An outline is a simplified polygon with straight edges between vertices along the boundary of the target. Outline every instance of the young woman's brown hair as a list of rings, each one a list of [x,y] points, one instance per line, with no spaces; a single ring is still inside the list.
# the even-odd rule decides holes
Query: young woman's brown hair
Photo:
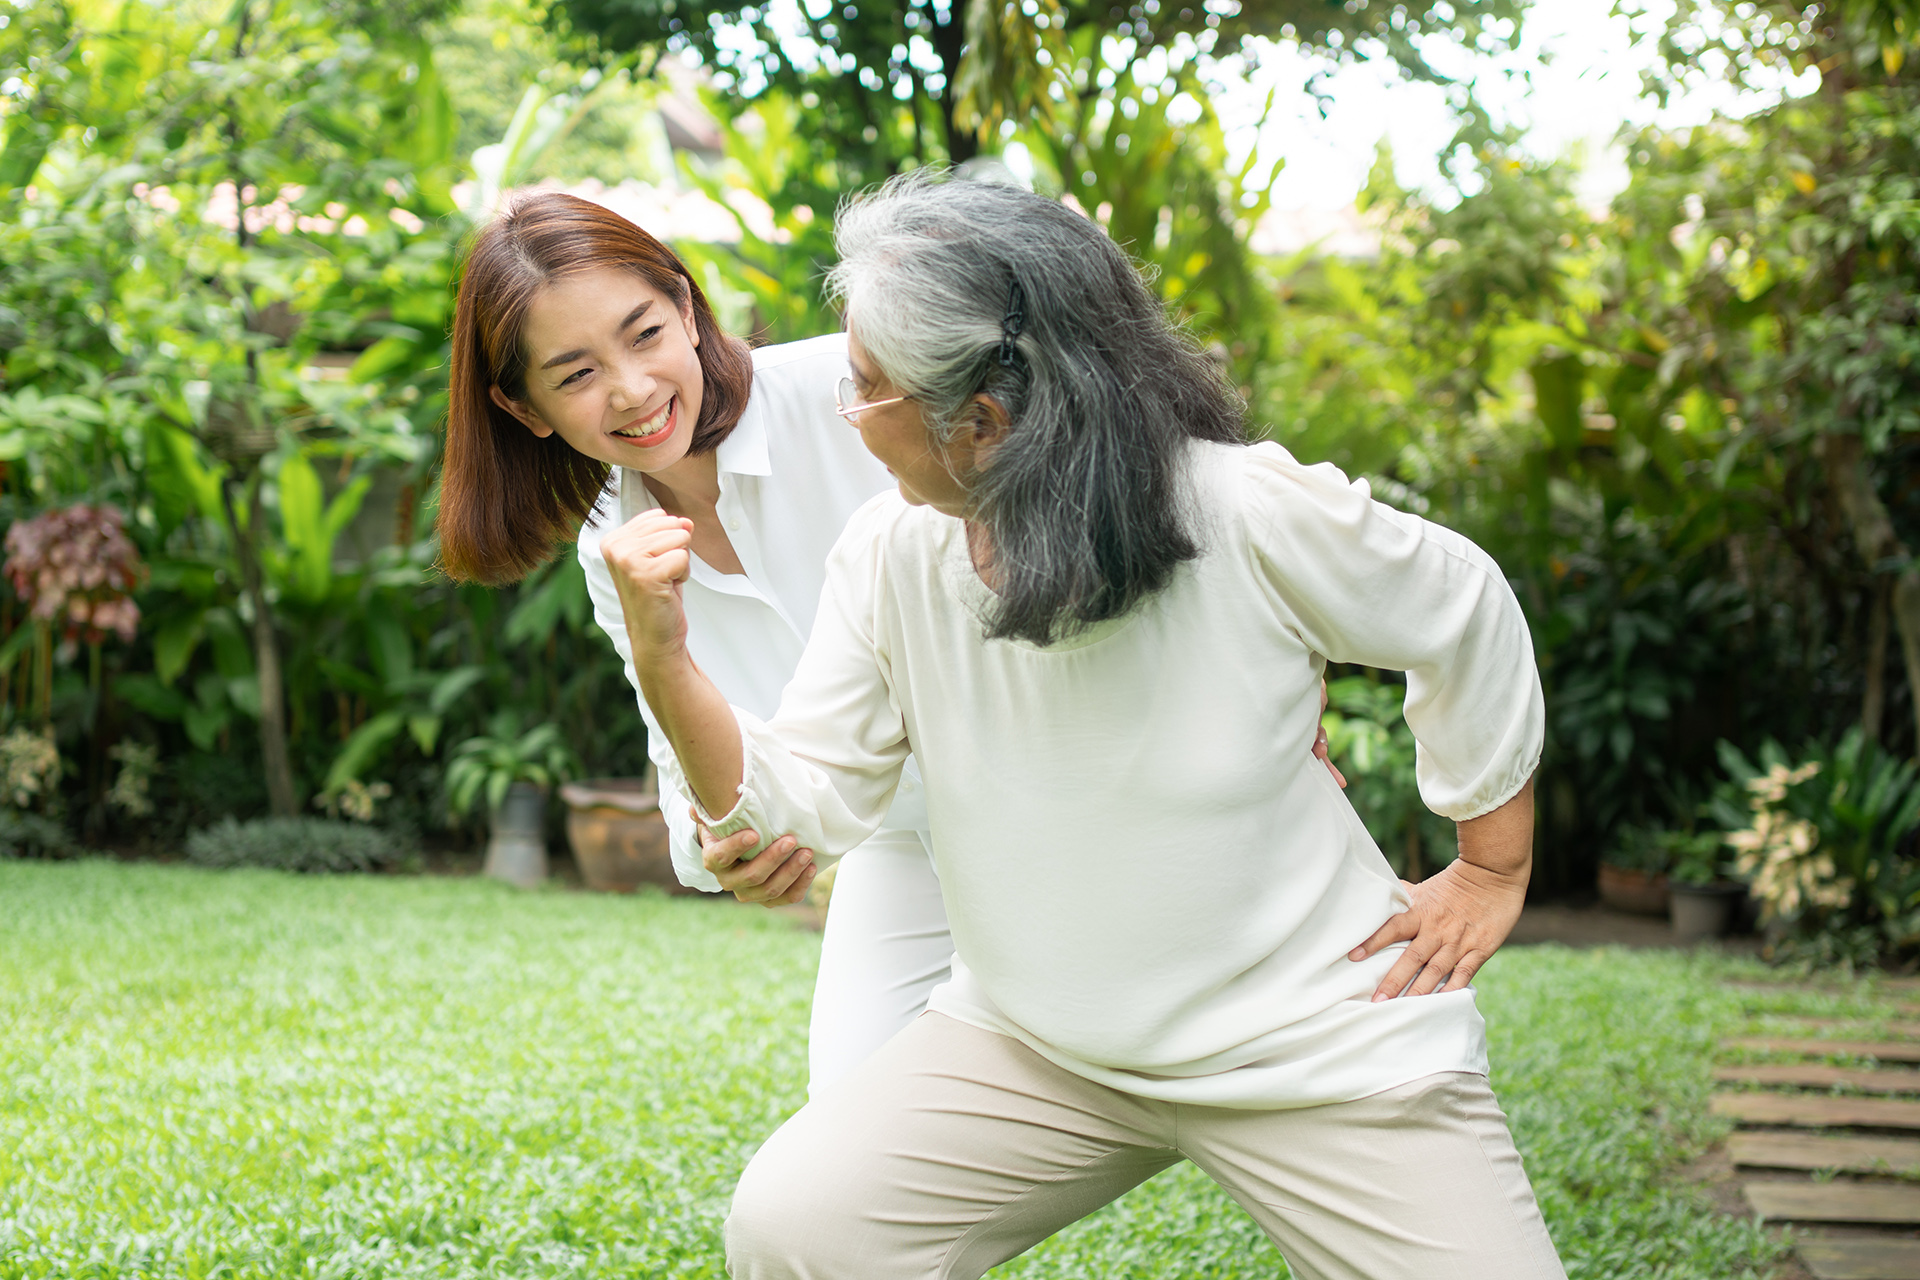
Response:
[[[452,578],[494,584],[517,581],[546,561],[556,546],[572,539],[605,487],[610,466],[573,450],[557,433],[539,438],[491,400],[494,385],[517,402],[526,400],[523,330],[533,297],[552,281],[577,272],[608,267],[631,272],[682,308],[690,303],[699,340],[697,351],[703,379],[700,413],[688,449],[693,456],[713,451],[737,424],[747,403],[753,372],[748,345],[721,330],[704,295],[673,252],[647,232],[599,205],[558,192],[524,196],[476,236],[460,283],[453,327],[448,421],[437,524],[443,570]]]

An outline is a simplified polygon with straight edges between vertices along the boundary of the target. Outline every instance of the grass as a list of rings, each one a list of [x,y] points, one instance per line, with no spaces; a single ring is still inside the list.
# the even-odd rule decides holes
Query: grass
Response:
[[[515,892],[487,883],[447,879],[324,878],[89,862],[0,866],[0,1278],[406,1277],[723,1277],[718,1230],[738,1169],[804,1093],[806,1007],[818,939],[766,914],[714,902]],[[1672,1172],[1720,1132],[1705,1115],[1707,1065],[1716,1033],[1740,1025],[1739,1003],[1713,982],[1726,963],[1671,954],[1529,948],[1499,955],[1480,980],[1499,1090],[1558,1246],[1574,1278],[1764,1276],[1780,1248],[1751,1224],[1716,1216]],[[1225,1196],[1188,1168],[1173,1170],[995,1273],[996,1280],[1247,1280],[1285,1275],[1279,1257]]]

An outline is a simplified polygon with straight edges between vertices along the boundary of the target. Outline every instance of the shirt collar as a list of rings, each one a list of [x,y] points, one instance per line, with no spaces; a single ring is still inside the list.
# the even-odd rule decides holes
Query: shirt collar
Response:
[[[765,421],[750,402],[732,432],[721,442],[716,451],[716,464],[719,472],[745,475],[766,476],[771,474]]]

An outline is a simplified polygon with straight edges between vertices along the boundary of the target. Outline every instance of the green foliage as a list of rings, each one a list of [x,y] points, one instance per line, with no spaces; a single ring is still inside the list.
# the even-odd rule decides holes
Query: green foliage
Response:
[[[1050,122],[1053,109],[1074,96],[1072,58],[1107,40],[1176,55],[1195,48],[1229,54],[1250,36],[1283,37],[1324,53],[1390,57],[1408,75],[1444,81],[1428,60],[1429,40],[1489,48],[1515,44],[1525,5],[1517,0],[1469,0],[1401,5],[1392,12],[1306,0],[1253,0],[1237,7],[1164,7],[1156,0],[1128,10],[1069,0],[1022,5],[999,0],[954,4],[909,0],[839,6],[803,5],[794,13],[805,25],[797,40],[780,29],[789,16],[763,4],[736,0],[564,0],[555,10],[569,30],[592,37],[605,50],[661,49],[690,53],[714,72],[721,90],[750,100],[774,91],[805,103],[805,131],[825,153],[854,168],[863,182],[898,170],[905,162],[967,161],[1012,122]]]
[[[506,710],[493,717],[488,733],[467,739],[454,749],[445,774],[449,807],[456,814],[470,813],[481,800],[489,812],[498,809],[514,782],[529,782],[545,790],[580,774],[580,763],[553,723],[540,724],[521,733],[518,714]]]
[[[1920,766],[1889,755],[1853,730],[1832,747],[1810,745],[1797,765],[1771,740],[1763,744],[1757,762],[1724,742],[1720,753],[1729,778],[1745,795],[1747,812],[1741,816],[1725,791],[1715,799],[1716,812],[1728,827],[1727,844],[1739,852],[1738,865],[1778,937],[1773,947],[1783,956],[1861,964],[1904,959],[1920,950],[1920,857],[1916,857],[1915,835],[1920,826]]]
[[[10,905],[8,945],[0,955],[0,1271],[30,1275],[292,1275],[311,1270],[402,1276],[722,1277],[721,1226],[737,1175],[756,1146],[804,1100],[806,1013],[819,940],[768,913],[657,895],[520,894],[477,878],[305,879],[255,872],[223,874],[95,861],[61,866],[0,865],[0,897]],[[1507,949],[1476,979],[1497,1090],[1556,1244],[1574,1280],[1653,1275],[1679,1280],[1758,1280],[1787,1249],[1754,1221],[1713,1212],[1678,1169],[1725,1134],[1708,1109],[1716,1041],[1740,1028],[1736,1001],[1716,984],[1725,962],[1675,953]],[[993,1273],[998,1277],[1265,1280],[1283,1273],[1277,1255],[1224,1193],[1184,1165],[1153,1180]]]
[[[1347,780],[1346,796],[1398,875],[1417,880],[1451,862],[1458,853],[1451,824],[1426,809],[1417,787],[1415,742],[1401,712],[1405,686],[1361,677],[1348,677],[1327,682],[1328,708],[1322,716],[1330,756]]]
[[[310,817],[257,819],[241,823],[231,818],[188,836],[185,847],[187,859],[195,865],[213,868],[249,867],[308,874],[357,873],[406,869],[418,861],[415,842],[398,833],[360,823]]]
[[[82,852],[79,844],[61,823],[44,815],[0,809],[0,858],[62,859],[76,856]]]
[[[1900,653],[1920,654],[1920,493],[1910,484],[1919,427],[1913,299],[1920,296],[1915,230],[1914,85],[1896,73],[1903,40],[1882,39],[1899,5],[1739,6],[1684,4],[1665,38],[1677,78],[1698,77],[1702,11],[1738,78],[1767,60],[1820,69],[1821,89],[1741,120],[1627,137],[1630,184],[1605,212],[1575,202],[1569,170],[1522,155],[1512,138],[1470,124],[1453,191],[1440,198],[1398,192],[1380,165],[1365,201],[1384,238],[1377,261],[1277,263],[1283,295],[1256,408],[1283,444],[1375,477],[1375,493],[1470,533],[1505,566],[1533,624],[1551,724],[1540,789],[1544,836],[1536,882],[1549,893],[1586,887],[1594,863],[1627,827],[1686,831],[1716,774],[1715,741],[1837,739],[1850,724],[1902,755],[1915,749],[1912,695],[1920,665],[1895,678]]]
[[[1708,884],[1721,880],[1727,868],[1723,852],[1724,834],[1718,829],[1700,830],[1628,825],[1617,829],[1604,859],[1607,864],[1627,870],[1639,871],[1651,876],[1668,875],[1679,883]]]
[[[90,830],[134,834],[136,816],[105,803],[113,738],[136,728],[160,750],[153,822],[163,835],[258,810],[267,795],[213,763],[226,754],[259,763],[271,737],[258,616],[266,612],[282,682],[278,701],[296,790],[330,800],[375,768],[396,790],[388,811],[424,831],[446,827],[442,768],[448,751],[503,706],[553,720],[600,772],[633,772],[645,734],[632,712],[617,657],[594,626],[572,558],[524,589],[456,588],[434,574],[431,529],[454,260],[469,225],[450,194],[462,174],[446,89],[419,29],[443,31],[432,5],[412,15],[297,0],[252,1],[218,13],[136,4],[106,10],[36,6],[0,31],[0,60],[28,94],[45,91],[46,148],[27,192],[0,190],[0,463],[0,524],[81,495],[128,511],[128,533],[152,568],[135,643],[107,646],[100,681],[81,680],[67,657],[47,651],[52,716],[63,748],[88,765],[66,770],[75,817]],[[0,729],[29,712],[27,666],[42,654],[0,605]],[[7,98],[0,105],[9,148],[27,124]],[[522,139],[521,160],[537,159],[538,140]]]

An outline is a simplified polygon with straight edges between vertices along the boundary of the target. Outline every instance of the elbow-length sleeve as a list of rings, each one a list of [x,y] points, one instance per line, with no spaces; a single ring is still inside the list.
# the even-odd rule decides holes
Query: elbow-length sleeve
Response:
[[[722,886],[704,864],[697,828],[691,815],[689,793],[670,745],[640,691],[624,617],[612,576],[599,547],[604,529],[590,522],[581,531],[575,553],[584,573],[595,621],[609,639],[622,660],[624,672],[646,726],[648,755],[654,766],[660,809],[669,831],[669,849],[675,875],[684,886],[706,892],[722,892]]]
[[[743,738],[744,773],[737,804],[727,815],[707,823],[719,835],[751,827],[766,838],[789,832],[824,861],[846,853],[873,834],[889,810],[910,751],[902,708],[890,681],[885,652],[877,640],[875,624],[886,517],[900,502],[890,494],[874,499],[853,516],[829,557],[825,584],[810,638],[773,720],[767,723],[735,707]]]
[[[1460,822],[1491,812],[1519,792],[1538,766],[1544,738],[1544,704],[1528,625],[1503,572],[1483,550],[1453,531],[1372,500],[1364,482],[1350,484],[1330,463],[1306,467],[1270,442],[1246,450],[1248,533],[1254,560],[1289,624],[1309,648],[1329,660],[1406,672],[1404,714],[1417,743],[1417,782],[1424,802],[1435,812]]]

